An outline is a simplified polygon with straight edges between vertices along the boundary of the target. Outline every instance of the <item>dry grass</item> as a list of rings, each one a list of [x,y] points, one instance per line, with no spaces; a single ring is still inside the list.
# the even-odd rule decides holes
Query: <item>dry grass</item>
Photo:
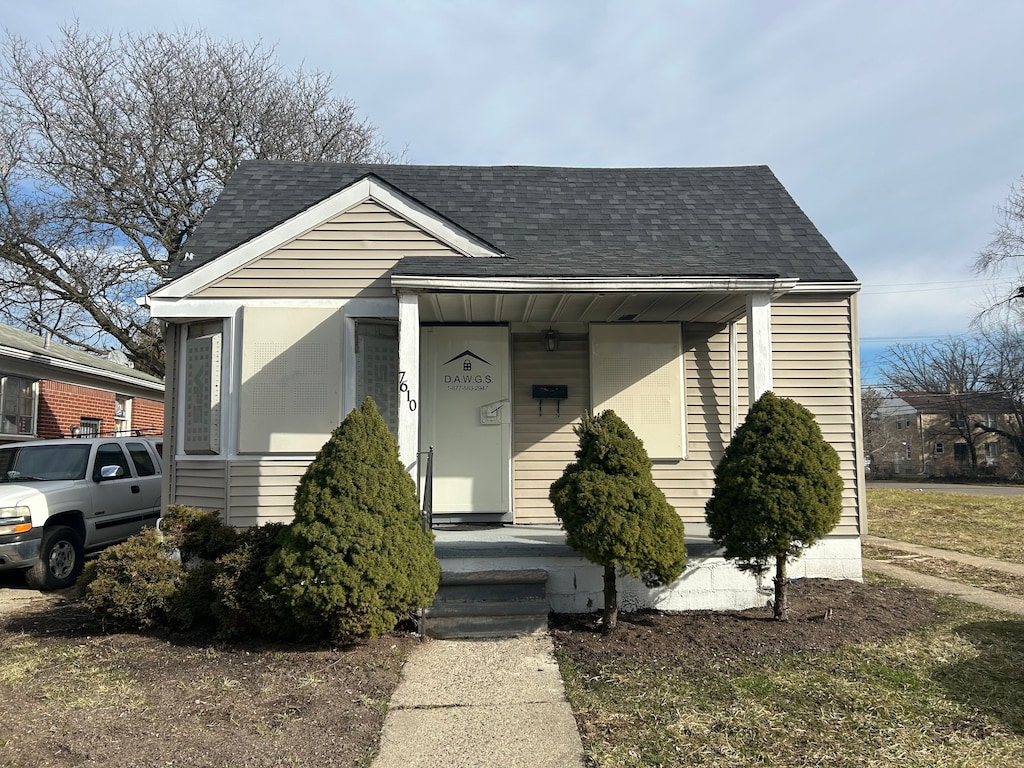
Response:
[[[654,766],[833,766],[840,768],[895,765],[940,768],[959,766],[1007,767],[1024,765],[1024,710],[1018,705],[1024,693],[1024,622],[951,600],[941,600],[942,621],[890,642],[847,645],[833,653],[795,654],[727,670],[678,671],[670,667],[582,668],[561,660],[569,699],[586,724],[583,734],[589,765],[643,768]]]
[[[1024,582],[1017,576],[997,570],[981,568],[955,561],[907,552],[882,546],[863,545],[862,553],[865,558],[886,562],[924,574],[942,578],[1012,596],[1024,598]]]
[[[922,491],[873,488],[867,490],[868,512],[868,533],[927,546],[1024,564],[1024,497],[1000,497],[939,493]]]

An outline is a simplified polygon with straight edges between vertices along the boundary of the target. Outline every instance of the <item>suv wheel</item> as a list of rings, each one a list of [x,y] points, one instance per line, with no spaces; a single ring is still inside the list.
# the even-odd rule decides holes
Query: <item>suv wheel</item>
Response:
[[[81,537],[74,529],[66,526],[56,526],[44,530],[39,560],[26,574],[26,582],[32,588],[42,590],[54,590],[63,589],[74,585],[84,566],[84,549]]]

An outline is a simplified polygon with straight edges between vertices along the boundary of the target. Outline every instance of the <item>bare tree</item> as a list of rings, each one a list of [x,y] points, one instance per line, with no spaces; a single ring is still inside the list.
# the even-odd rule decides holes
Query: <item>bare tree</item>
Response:
[[[998,290],[986,298],[987,308],[980,313],[979,318],[983,320],[992,316],[1019,320],[1024,311],[1024,175],[1017,182],[1011,185],[1010,191],[1004,203],[996,208],[998,222],[991,241],[977,255],[973,265],[975,272],[997,274],[1007,268],[1014,272],[1008,279],[1004,290]]]
[[[876,472],[883,464],[882,457],[891,450],[897,441],[889,430],[885,429],[885,406],[889,398],[886,394],[873,387],[867,387],[861,393],[862,426],[864,443],[864,453],[871,469]]]
[[[942,433],[963,439],[967,447],[971,468],[978,466],[978,448],[982,434],[978,429],[973,418],[974,399],[964,396],[986,389],[991,350],[985,340],[974,337],[951,337],[934,343],[898,344],[889,348],[882,361],[882,373],[892,391],[904,391],[933,394],[942,401],[944,411],[949,413],[949,429],[942,428]]]
[[[996,434],[1006,439],[1013,447],[1019,458],[1024,459],[1024,333],[1016,325],[994,324],[982,329],[981,337],[989,349],[987,371],[984,382],[986,391],[999,398],[1003,404],[999,411],[1003,417],[1002,421],[995,423],[977,423],[977,428],[986,433]]]
[[[176,259],[240,161],[252,158],[310,161],[377,162],[397,159],[387,154],[376,127],[359,118],[351,101],[332,96],[333,78],[319,71],[285,71],[271,47],[210,39],[206,32],[95,34],[75,26],[65,28],[50,48],[38,47],[8,33],[0,53],[0,314],[6,321],[52,334],[87,351],[100,352],[114,339],[139,369],[160,374],[163,366],[162,342],[156,324],[133,302],[166,277],[169,264]]]

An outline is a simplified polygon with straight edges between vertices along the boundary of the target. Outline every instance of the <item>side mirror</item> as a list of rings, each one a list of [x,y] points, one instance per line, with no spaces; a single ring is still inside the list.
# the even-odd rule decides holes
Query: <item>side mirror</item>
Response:
[[[107,465],[100,468],[100,480],[110,480],[124,476],[124,472],[123,467],[116,465]]]

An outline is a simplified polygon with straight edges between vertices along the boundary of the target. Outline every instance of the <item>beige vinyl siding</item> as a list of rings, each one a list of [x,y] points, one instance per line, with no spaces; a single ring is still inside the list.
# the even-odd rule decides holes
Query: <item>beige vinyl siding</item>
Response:
[[[551,483],[562,474],[566,465],[574,460],[577,440],[572,427],[579,422],[580,415],[589,408],[588,343],[586,335],[563,335],[557,352],[546,352],[539,333],[513,335],[513,483],[514,522],[518,524],[558,523],[547,497]],[[568,386],[568,398],[557,406],[554,400],[543,401],[543,415],[537,400],[532,399],[532,387],[536,384],[563,384]]]
[[[236,527],[248,527],[274,522],[289,523],[292,519],[295,490],[309,463],[301,460],[243,460],[230,462],[229,484],[231,503],[228,516],[229,523]]]
[[[792,398],[806,407],[814,414],[825,438],[839,453],[845,489],[843,516],[834,533],[851,535],[859,532],[859,499],[856,493],[858,470],[856,460],[856,400],[859,395],[854,374],[853,297],[840,295],[796,295],[787,296],[773,303],[772,313],[773,361],[774,390],[778,395]]]
[[[224,461],[216,459],[204,460],[180,460],[173,465],[172,492],[172,503],[194,507],[217,513],[223,520],[227,506],[226,493],[226,480],[227,466]]]
[[[720,458],[731,435],[729,384],[729,334],[727,326],[683,323],[683,333],[687,450],[687,458],[679,462],[657,462],[653,468],[654,479],[683,520],[690,538],[707,536],[704,507],[714,487],[714,466]],[[739,392],[745,401],[745,381]],[[745,362],[741,381],[745,380]]]
[[[231,526],[242,528],[273,522],[290,522],[293,516],[293,505],[295,489],[308,465],[306,461],[290,459],[277,461],[252,459],[226,461],[212,460],[192,460],[177,462],[173,480],[175,491],[174,503],[187,505],[216,512]]]
[[[316,297],[339,298],[389,298],[393,295],[387,274],[402,257],[457,255],[450,247],[401,218],[373,200],[367,200],[226,276],[193,295],[204,298],[287,297],[304,298]]]

